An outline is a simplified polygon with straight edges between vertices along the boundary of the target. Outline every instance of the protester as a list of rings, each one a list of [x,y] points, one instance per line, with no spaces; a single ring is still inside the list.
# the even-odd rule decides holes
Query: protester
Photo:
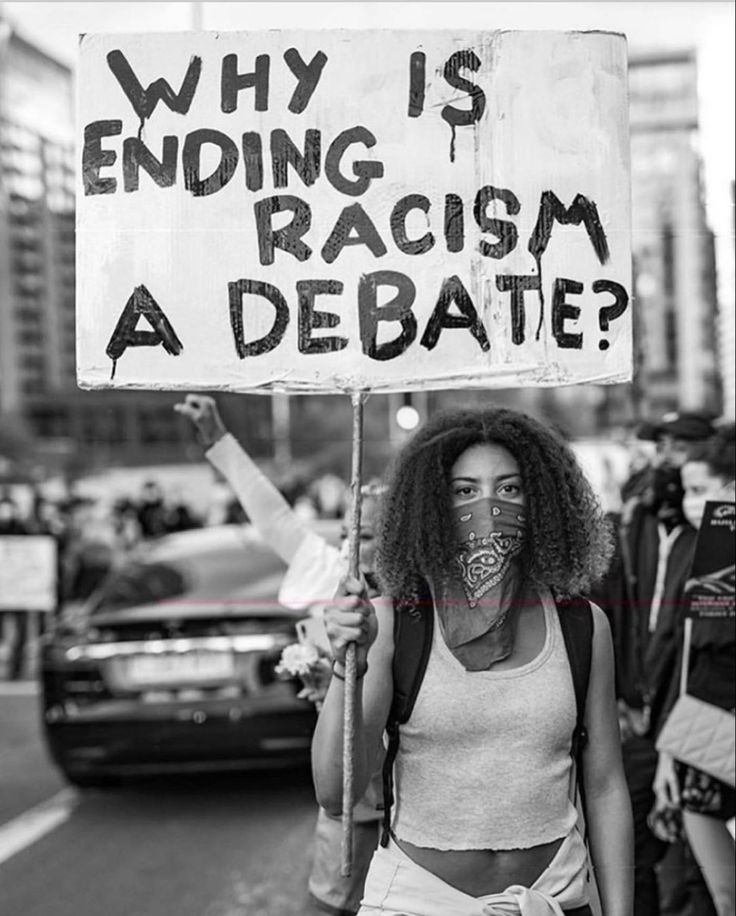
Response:
[[[23,609],[8,609],[0,614],[0,624],[7,633],[6,622],[10,624],[8,659],[8,671],[7,675],[9,680],[18,680],[24,672],[24,666],[28,635],[28,612]],[[15,536],[26,535],[30,533],[30,527],[24,518],[16,501],[10,495],[1,495],[0,500],[0,536]]]
[[[166,533],[173,533],[190,530],[201,526],[201,522],[192,511],[186,502],[183,495],[178,488],[170,496],[168,502],[165,503],[164,520],[164,526]]]
[[[136,511],[141,534],[144,539],[155,538],[167,533],[167,527],[166,508],[163,493],[157,482],[153,480],[148,480],[143,483]]]
[[[309,528],[301,516],[262,472],[227,430],[211,397],[188,395],[174,409],[191,419],[208,459],[231,486],[248,517],[264,538],[289,566],[278,594],[282,603],[294,609],[308,609],[311,614],[321,618],[323,604],[333,596],[347,569],[347,536],[349,517],[343,519],[343,549],[339,550]],[[320,809],[315,830],[313,863],[309,881],[310,902],[316,911],[341,916],[353,916],[359,905],[368,864],[378,842],[380,778],[374,778],[355,808],[354,867],[349,878],[340,875],[341,820]],[[362,575],[373,585],[374,535],[381,488],[369,485],[364,490],[361,516],[359,561]],[[322,690],[305,693],[313,702],[321,703],[326,685]],[[319,629],[324,643],[323,629],[320,618]]]
[[[400,727],[390,836],[373,857],[360,915],[460,916],[486,913],[589,914],[588,857],[570,793],[571,741],[577,707],[555,598],[582,591],[605,571],[610,543],[592,490],[568,447],[543,425],[515,411],[490,408],[443,413],[426,424],[400,452],[384,502],[377,566],[385,597],[368,601],[363,584],[350,579],[325,612],[334,670],[313,740],[313,768],[318,801],[334,814],[341,810],[345,653],[348,642],[357,643],[357,687],[354,779],[357,793],[364,789],[379,753],[392,699],[395,614],[430,614],[437,619],[428,663],[411,718]],[[614,690],[612,648],[605,615],[593,606],[592,664],[584,719],[589,735],[583,765],[589,843],[605,916],[630,916],[632,903],[631,814],[622,768]],[[432,601],[415,603],[428,586]]]
[[[678,612],[695,542],[695,531],[683,515],[681,467],[691,450],[713,434],[714,428],[707,414],[692,413],[667,413],[659,422],[643,424],[638,433],[641,440],[655,449],[649,467],[638,467],[623,489],[627,496],[618,525],[617,560],[604,581],[591,592],[612,622],[615,649],[616,681],[626,778],[632,802],[635,828],[635,916],[710,916],[713,912],[705,886],[687,847],[672,835],[669,846],[652,832],[650,814],[656,801],[652,786],[657,763],[654,737],[658,730],[677,655]]]
[[[673,805],[682,807],[685,830],[693,853],[702,870],[718,916],[732,916],[736,908],[736,877],[734,873],[734,841],[725,823],[736,814],[736,793],[733,788],[692,767],[678,764],[668,754],[660,754],[654,785],[659,804],[664,808]],[[733,712],[736,708],[736,629],[732,619],[693,620],[687,684],[687,694]],[[736,475],[736,457],[733,423],[718,430],[712,440],[691,451],[682,469],[684,492],[683,508],[688,520],[696,528],[701,524],[706,500],[733,500]],[[680,678],[678,665],[671,682],[666,712],[674,705]]]
[[[74,496],[68,504],[69,522],[68,537],[62,563],[64,600],[74,602],[83,602],[93,594],[110,572],[120,551],[120,542],[116,523],[112,513],[103,503],[90,497]]]

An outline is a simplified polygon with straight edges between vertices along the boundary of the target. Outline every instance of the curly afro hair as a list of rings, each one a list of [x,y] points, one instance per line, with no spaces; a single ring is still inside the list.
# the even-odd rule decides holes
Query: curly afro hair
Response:
[[[525,414],[503,408],[480,408],[443,411],[423,426],[399,453],[389,473],[388,489],[383,498],[377,558],[377,570],[384,593],[399,601],[414,599],[420,592],[422,579],[437,584],[445,582],[454,563],[456,545],[451,511],[450,474],[454,463],[465,450],[477,444],[492,443],[505,447],[518,462],[525,492],[528,521],[526,542],[521,561],[523,573],[533,581],[550,587],[558,596],[584,592],[606,572],[613,547],[610,529],[603,516],[597,498],[570,448],[552,430]]]

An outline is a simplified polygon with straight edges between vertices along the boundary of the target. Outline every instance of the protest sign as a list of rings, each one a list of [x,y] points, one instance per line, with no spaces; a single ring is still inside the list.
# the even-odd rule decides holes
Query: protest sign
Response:
[[[53,537],[42,535],[23,535],[19,536],[3,535],[0,539],[0,610],[54,611],[57,603],[57,583],[56,542]]]
[[[450,387],[502,387],[626,381],[631,373],[630,181],[625,38],[608,32],[328,31],[83,35],[79,61],[78,314],[78,380],[81,387],[251,390],[303,392],[381,391]]]
[[[687,615],[694,618],[707,619],[728,618],[733,620],[736,616],[736,595],[735,591],[736,575],[736,505],[733,501],[713,502],[707,502],[698,535],[689,578],[685,588],[689,601]]]

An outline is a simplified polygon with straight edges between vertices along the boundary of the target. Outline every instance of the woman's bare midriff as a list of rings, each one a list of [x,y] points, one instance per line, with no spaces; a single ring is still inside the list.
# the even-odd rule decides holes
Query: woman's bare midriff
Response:
[[[531,887],[551,862],[563,842],[563,838],[527,849],[499,850],[441,850],[416,846],[403,840],[395,839],[396,843],[409,858],[453,887],[472,897],[479,897],[501,892],[511,885]]]

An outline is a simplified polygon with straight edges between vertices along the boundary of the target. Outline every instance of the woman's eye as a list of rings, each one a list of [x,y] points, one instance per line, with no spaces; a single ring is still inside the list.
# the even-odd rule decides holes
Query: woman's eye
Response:
[[[515,496],[521,494],[521,486],[514,484],[506,484],[499,489],[499,493],[503,493],[504,495]]]
[[[462,487],[457,487],[454,492],[456,496],[464,497],[474,494],[474,488],[467,486]]]

